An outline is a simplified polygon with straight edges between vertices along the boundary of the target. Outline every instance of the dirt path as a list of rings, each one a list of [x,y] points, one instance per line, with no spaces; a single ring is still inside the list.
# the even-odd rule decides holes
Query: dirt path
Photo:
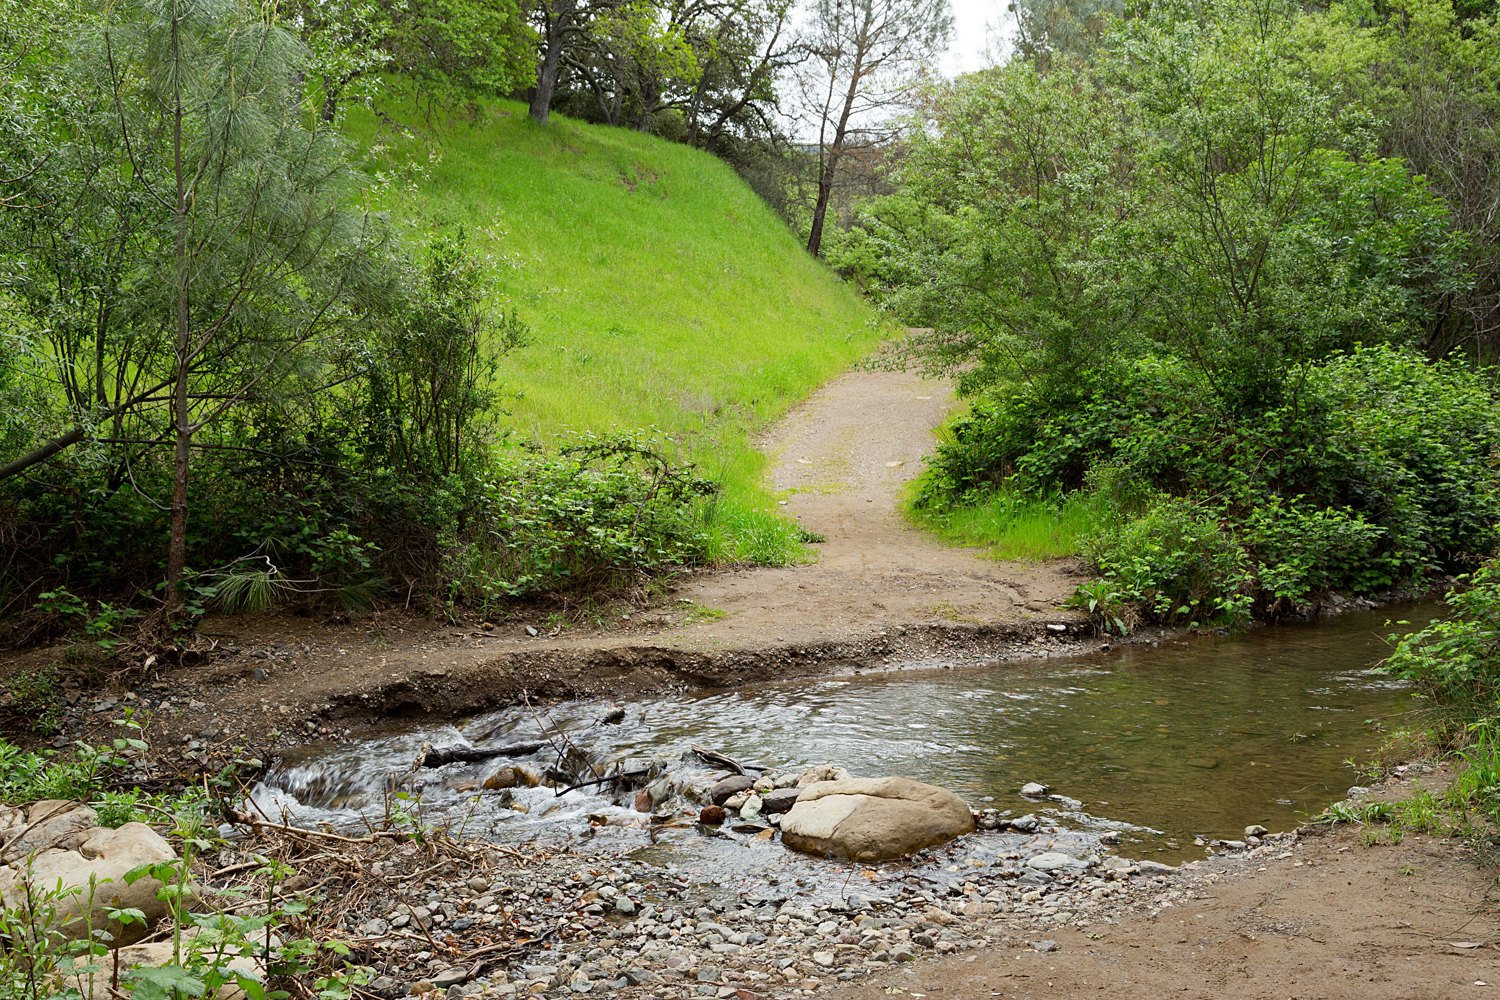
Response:
[[[1093,924],[1086,932],[1067,928],[1045,933],[1059,948],[1046,954],[1027,945],[1042,934],[1023,934],[1015,942],[871,977],[827,993],[829,1000],[885,1000],[892,996],[938,1000],[1065,998],[1132,1000],[1167,997],[1254,1000],[1436,1000],[1489,997],[1500,993],[1500,922],[1494,876],[1475,864],[1462,842],[1427,835],[1409,836],[1400,846],[1363,847],[1354,831],[1345,828],[1313,841],[1293,859],[1268,859],[1259,871],[1252,865],[1212,886],[1185,892],[1152,915],[1142,914],[1113,925]]]
[[[721,640],[773,641],[894,624],[944,620],[988,624],[1058,613],[1057,607],[1078,584],[1066,563],[997,563],[972,550],[948,546],[905,523],[899,509],[906,484],[921,472],[923,459],[933,449],[933,433],[955,402],[949,386],[903,373],[854,371],[830,382],[778,425],[760,447],[772,458],[771,483],[786,496],[785,510],[809,530],[825,537],[814,564],[783,569],[751,569],[711,574],[683,587],[683,595],[730,614],[714,631]]]

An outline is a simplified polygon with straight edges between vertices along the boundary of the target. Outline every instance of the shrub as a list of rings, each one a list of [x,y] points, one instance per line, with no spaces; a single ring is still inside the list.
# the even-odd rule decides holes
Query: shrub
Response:
[[[1500,501],[1493,451],[1500,440],[1500,410],[1483,373],[1457,360],[1432,363],[1409,351],[1378,345],[1296,369],[1252,404],[1238,391],[1225,397],[1200,370],[1179,359],[1154,355],[1121,361],[1111,367],[1008,386],[983,400],[954,424],[920,487],[914,504],[932,517],[960,520],[951,510],[978,511],[1003,495],[1043,499],[1061,492],[1088,490],[1112,507],[1125,525],[1092,535],[1081,549],[1120,593],[1138,593],[1148,615],[1201,617],[1211,609],[1275,616],[1327,589],[1370,592],[1429,574],[1467,569],[1496,549]]]
[[[1466,707],[1478,712],[1492,709],[1500,697],[1500,561],[1491,560],[1449,592],[1446,601],[1454,610],[1449,619],[1431,622],[1428,627],[1401,637],[1391,636],[1395,649],[1379,669],[1413,683],[1419,691],[1440,704]]]

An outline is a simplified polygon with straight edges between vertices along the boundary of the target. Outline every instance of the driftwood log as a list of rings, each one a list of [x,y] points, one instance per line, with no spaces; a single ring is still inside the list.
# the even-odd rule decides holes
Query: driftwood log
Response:
[[[747,770],[763,771],[770,770],[768,766],[749,764],[743,764],[719,752],[691,743],[690,747],[691,751],[706,761],[729,769],[740,775],[745,775]]]
[[[452,763],[471,763],[501,757],[512,757],[529,756],[550,745],[546,740],[541,742],[514,743],[499,747],[434,747],[424,744],[413,763],[413,770],[424,768],[436,768]]]

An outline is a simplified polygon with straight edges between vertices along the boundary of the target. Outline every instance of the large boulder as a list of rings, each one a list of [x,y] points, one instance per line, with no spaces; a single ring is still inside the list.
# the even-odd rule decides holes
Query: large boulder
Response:
[[[786,846],[806,853],[864,861],[875,861],[902,857],[975,830],[973,816],[965,802],[948,790],[901,776],[816,782],[805,787],[790,810],[781,819],[782,838]]]
[[[157,897],[163,883],[153,878],[141,878],[127,886],[124,875],[138,866],[176,860],[176,854],[163,838],[143,823],[128,823],[116,829],[93,827],[64,839],[80,839],[76,851],[50,847],[0,868],[0,900],[6,908],[25,908],[45,896],[60,897],[46,904],[57,908],[48,928],[75,939],[86,937],[91,929],[109,931],[114,946],[129,945],[149,935],[156,922],[169,914],[168,904]],[[145,913],[146,923],[133,922],[123,926],[104,915],[108,908],[135,908]]]
[[[97,817],[93,810],[76,802],[64,800],[43,800],[32,805],[27,812],[25,824],[15,824],[11,815],[5,818],[12,826],[0,835],[0,863],[10,864],[53,847],[60,847],[65,850],[74,850],[85,838],[86,832],[96,825]]]

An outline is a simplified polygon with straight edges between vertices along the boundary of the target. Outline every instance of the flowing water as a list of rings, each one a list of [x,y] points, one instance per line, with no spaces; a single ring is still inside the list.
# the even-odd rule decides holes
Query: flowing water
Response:
[[[1126,838],[1120,852],[1171,861],[1203,856],[1192,838],[1238,838],[1250,822],[1287,830],[1342,795],[1357,777],[1344,761],[1365,759],[1414,706],[1404,685],[1370,670],[1387,652],[1388,619],[1424,624],[1442,608],[1429,604],[1350,613],[1316,625],[1259,628],[1227,636],[1197,636],[1066,659],[886,672],[671,695],[627,702],[621,724],[594,725],[608,702],[551,705],[545,714],[598,760],[671,756],[675,772],[708,768],[680,757],[691,741],[743,760],[789,769],[829,761],[860,775],[902,774],[951,788],[975,806],[1038,814],[1067,839],[1116,828]],[[539,717],[520,707],[444,725],[377,729],[357,742],[308,746],[283,762],[256,797],[268,814],[347,825],[382,812],[387,791],[405,794],[397,803],[504,841],[605,837],[623,850],[633,845],[670,855],[715,849],[692,827],[652,831],[627,794],[615,800],[590,788],[559,796],[549,787],[479,794],[474,787],[508,760],[404,775],[421,743],[488,745],[537,739]],[[1027,781],[1040,781],[1075,802],[1027,802],[1017,791]],[[557,755],[549,750],[533,758],[542,767]]]

